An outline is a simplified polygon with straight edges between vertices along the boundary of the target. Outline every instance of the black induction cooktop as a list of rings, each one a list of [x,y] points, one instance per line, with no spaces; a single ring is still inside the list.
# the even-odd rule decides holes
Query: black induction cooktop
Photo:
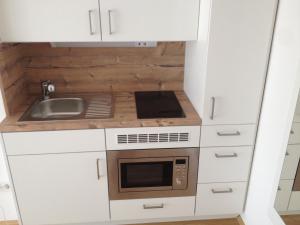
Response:
[[[147,92],[135,92],[135,99],[136,103],[137,115],[138,119],[142,119],[163,118],[181,118],[185,117],[184,111],[183,111],[181,106],[174,92],[172,91],[149,91]]]

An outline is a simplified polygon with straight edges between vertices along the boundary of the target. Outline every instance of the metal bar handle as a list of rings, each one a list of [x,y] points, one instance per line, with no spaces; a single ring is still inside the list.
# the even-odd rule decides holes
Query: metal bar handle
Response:
[[[218,191],[214,189],[211,189],[212,193],[215,194],[231,193],[233,193],[233,189],[231,188],[227,189],[229,190],[222,190]]]
[[[112,29],[112,20],[111,16],[112,10],[108,10],[108,14],[109,24],[109,35],[112,35],[113,34]]]
[[[159,209],[164,208],[164,204],[162,203],[160,204],[150,204],[152,205],[144,204],[143,207],[145,209]]]
[[[237,131],[233,133],[219,132],[217,132],[217,135],[220,136],[239,136],[242,134],[238,131]]]
[[[291,130],[290,133],[291,134],[293,135],[295,133],[294,130]]]
[[[95,28],[94,30],[93,18],[93,14],[94,10],[89,10],[89,19],[90,29],[90,33],[91,35],[95,35],[96,33]]]
[[[96,161],[97,169],[97,178],[99,181],[101,177],[100,172],[100,161],[99,157]]]
[[[228,155],[224,155],[215,153],[215,157],[218,158],[235,158],[239,156],[237,155],[239,154],[235,153]]]
[[[285,156],[289,156],[291,154],[288,152],[286,152]]]
[[[212,105],[210,119],[213,120],[214,120],[215,114],[215,104],[216,100],[215,97],[211,97]]]

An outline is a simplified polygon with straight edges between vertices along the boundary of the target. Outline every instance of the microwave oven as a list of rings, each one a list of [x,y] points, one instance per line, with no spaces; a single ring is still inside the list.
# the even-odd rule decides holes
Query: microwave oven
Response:
[[[198,165],[199,149],[195,148],[183,148],[179,149],[160,149],[136,150],[108,151],[107,155],[108,161],[108,171],[109,193],[111,200],[142,198],[168,197],[189,196],[195,196],[196,194],[197,179]]]

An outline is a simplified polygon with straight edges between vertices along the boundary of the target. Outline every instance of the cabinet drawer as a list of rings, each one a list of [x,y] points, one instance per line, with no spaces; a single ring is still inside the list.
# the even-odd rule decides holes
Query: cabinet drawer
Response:
[[[289,144],[300,144],[300,123],[293,123],[290,134],[289,140]]]
[[[118,128],[106,129],[106,142],[108,150],[114,150],[137,149],[162,148],[196,147],[199,147],[200,139],[200,126],[175,126],[171,127],[155,127],[133,128]]]
[[[251,161],[252,161],[252,157],[253,147],[249,146],[245,146],[243,147],[225,147],[205,148],[201,148],[200,153],[199,168],[198,179],[198,183],[228,182],[236,182],[247,181],[248,179]]]
[[[7,154],[10,155],[38,154],[55,153],[77,152],[100,151],[105,151],[105,138],[103,129],[95,129],[91,130],[80,130],[58,131],[29,132],[9,133],[4,133],[3,137]]]
[[[111,220],[130,220],[141,219],[154,218],[175,217],[194,216],[195,201],[195,197],[177,197],[175,198],[162,198],[144,199],[124,200],[120,200],[110,201],[111,213]]]
[[[237,183],[223,183],[201,184],[198,185],[198,189],[196,201],[196,215],[200,216],[221,215],[240,214],[243,210],[244,203],[247,185],[247,182],[241,182]]]
[[[203,147],[226,146],[232,146],[253,145],[254,143],[256,131],[256,125],[221,125],[219,126],[202,126],[201,142],[200,146]]]
[[[297,170],[300,157],[300,145],[288,145],[286,154],[282,170],[281,175],[281,179],[286,179],[286,180],[290,179],[294,180]]]
[[[280,180],[279,186],[278,187],[278,191],[276,196],[275,205],[275,209],[280,212],[287,211],[288,209],[289,200],[291,195],[293,184],[294,180]]]
[[[292,191],[292,192],[289,204],[288,211],[299,211],[300,209],[300,191]]]

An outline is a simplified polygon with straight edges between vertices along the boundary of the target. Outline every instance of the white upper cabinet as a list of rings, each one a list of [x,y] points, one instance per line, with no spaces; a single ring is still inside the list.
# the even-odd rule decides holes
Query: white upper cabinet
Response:
[[[203,122],[205,125],[226,124],[257,124],[264,87],[270,45],[272,34],[273,20],[269,20],[272,13],[263,13],[264,17],[259,11],[261,2],[257,1],[223,0],[212,0],[212,7],[209,40],[207,66],[206,88],[205,93]]]
[[[191,40],[197,40],[199,8],[199,0],[128,0],[101,0],[100,3],[102,35],[103,41],[168,41]]]
[[[0,0],[0,37],[2,42],[84,42],[111,41],[170,41],[193,40],[197,40],[199,8],[200,0],[109,0],[21,0]]]
[[[23,225],[76,224],[83,224],[100,222],[109,220],[109,208],[106,159],[106,152],[92,152],[90,153],[75,153],[59,154],[37,155],[13,156],[8,157],[18,204]]]
[[[83,41],[87,42],[92,41],[101,41],[99,11],[99,5],[98,0],[20,0],[0,0],[0,37],[3,42],[48,42]]]

